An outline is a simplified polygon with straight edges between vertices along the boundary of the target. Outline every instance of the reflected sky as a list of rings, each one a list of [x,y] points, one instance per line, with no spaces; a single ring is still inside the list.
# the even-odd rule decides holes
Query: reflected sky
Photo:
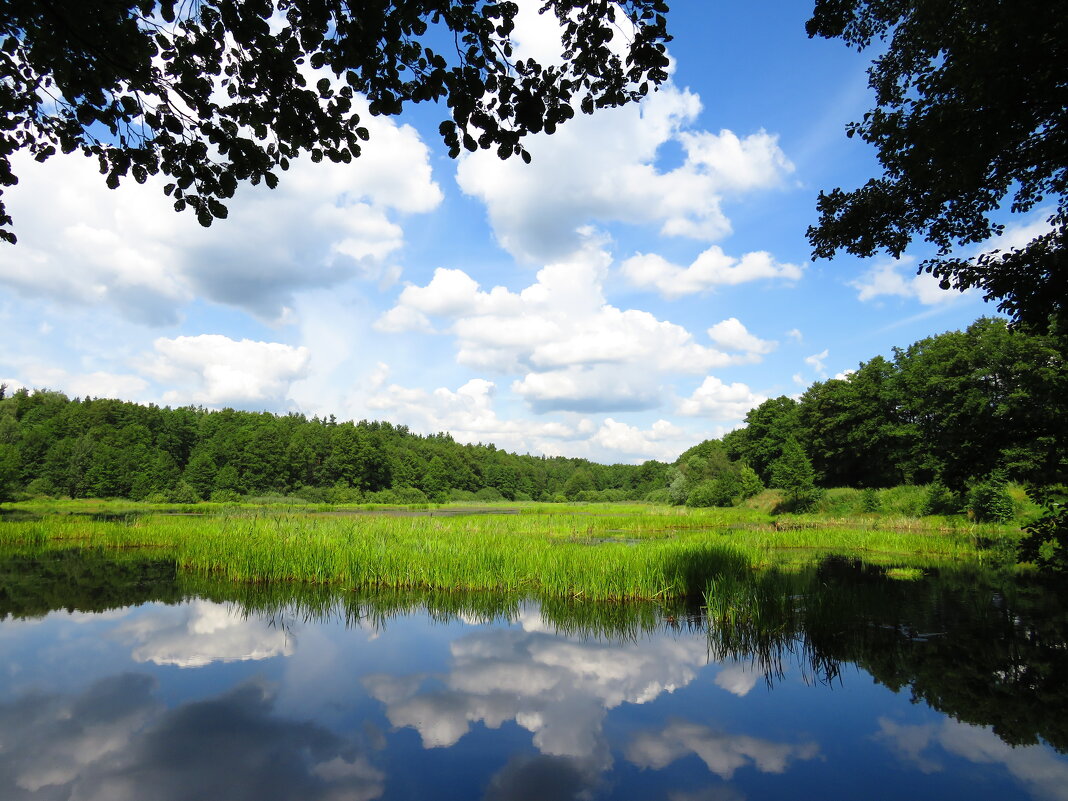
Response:
[[[174,605],[155,603],[94,613],[62,611],[0,622],[0,798],[12,801],[176,801],[180,799],[350,801],[451,798],[502,801],[577,799],[664,799],[670,801],[736,801],[765,798],[1068,799],[1068,759],[1046,744],[1009,746],[991,727],[961,722],[886,686],[849,663],[829,680],[814,682],[802,648],[776,665],[774,679],[756,658],[710,659],[710,640],[702,628],[661,627],[614,639],[584,634],[561,635],[534,603],[503,619],[467,614],[448,621],[416,610],[373,623],[337,613],[318,618],[282,608],[256,612],[234,601],[198,599]]]

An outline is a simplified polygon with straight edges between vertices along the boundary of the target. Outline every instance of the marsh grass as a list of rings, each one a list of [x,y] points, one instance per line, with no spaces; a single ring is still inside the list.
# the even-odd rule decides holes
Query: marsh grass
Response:
[[[702,597],[707,587],[726,576],[743,577],[754,569],[810,564],[829,554],[856,555],[872,561],[906,559],[914,566],[950,561],[982,561],[981,543],[1013,536],[1008,529],[902,518],[898,528],[880,529],[877,521],[829,520],[824,516],[772,517],[756,508],[692,509],[632,504],[598,505],[530,504],[501,506],[510,513],[401,516],[385,514],[324,515],[318,507],[291,509],[274,506],[218,507],[205,504],[203,516],[180,516],[152,507],[147,513],[97,519],[81,514],[48,514],[38,519],[0,523],[0,543],[147,551],[174,561],[180,572],[251,584],[294,583],[328,585],[351,591],[365,589],[502,592],[529,597],[601,601],[646,600],[664,603],[673,599]]]

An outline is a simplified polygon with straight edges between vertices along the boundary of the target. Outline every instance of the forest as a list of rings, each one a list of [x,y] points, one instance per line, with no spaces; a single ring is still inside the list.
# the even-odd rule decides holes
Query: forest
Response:
[[[169,408],[110,399],[70,398],[57,391],[0,388],[0,498],[9,499],[40,497],[107,497],[190,503],[208,499],[226,501],[245,496],[289,495],[317,503],[408,503],[458,501],[646,501],[703,506],[728,506],[772,486],[784,489],[797,507],[831,487],[880,488],[924,483],[940,489],[951,507],[969,488],[1013,481],[1040,488],[1066,483],[1068,471],[1063,429],[1068,410],[1068,372],[1059,339],[1014,329],[1001,319],[983,317],[964,330],[941,333],[860,364],[854,373],[814,383],[799,396],[771,398],[747,413],[744,426],[686,450],[674,463],[600,464],[583,459],[512,454],[489,444],[458,444],[449,433],[418,434],[401,425],[375,421],[345,422],[301,415],[191,407]]]

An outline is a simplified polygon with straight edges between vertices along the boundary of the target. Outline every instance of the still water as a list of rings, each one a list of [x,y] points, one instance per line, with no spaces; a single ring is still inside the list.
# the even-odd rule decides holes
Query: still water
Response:
[[[742,799],[1068,799],[1068,679],[1064,605],[1045,587],[995,588],[973,575],[929,575],[919,581],[891,581],[879,569],[838,561],[749,600],[761,608],[710,622],[701,610],[580,606],[488,597],[367,595],[222,586],[178,577],[166,564],[111,563],[98,554],[0,558],[0,799],[76,799],[80,801],[468,799],[663,799],[667,801],[738,801]]]

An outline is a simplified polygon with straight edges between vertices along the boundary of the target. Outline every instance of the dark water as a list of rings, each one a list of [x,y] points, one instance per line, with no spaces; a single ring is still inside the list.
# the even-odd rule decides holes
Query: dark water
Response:
[[[1068,656],[1065,605],[1049,587],[1001,584],[974,573],[932,575],[915,582],[890,581],[879,569],[834,560],[800,577],[772,577],[750,586],[724,586],[712,621],[699,609],[534,603],[489,596],[344,594],[222,585],[180,577],[166,563],[116,562],[101,554],[54,553],[38,557],[0,556],[0,798],[93,801],[463,799],[663,799],[667,801],[737,801],[741,799],[1068,799]]]

